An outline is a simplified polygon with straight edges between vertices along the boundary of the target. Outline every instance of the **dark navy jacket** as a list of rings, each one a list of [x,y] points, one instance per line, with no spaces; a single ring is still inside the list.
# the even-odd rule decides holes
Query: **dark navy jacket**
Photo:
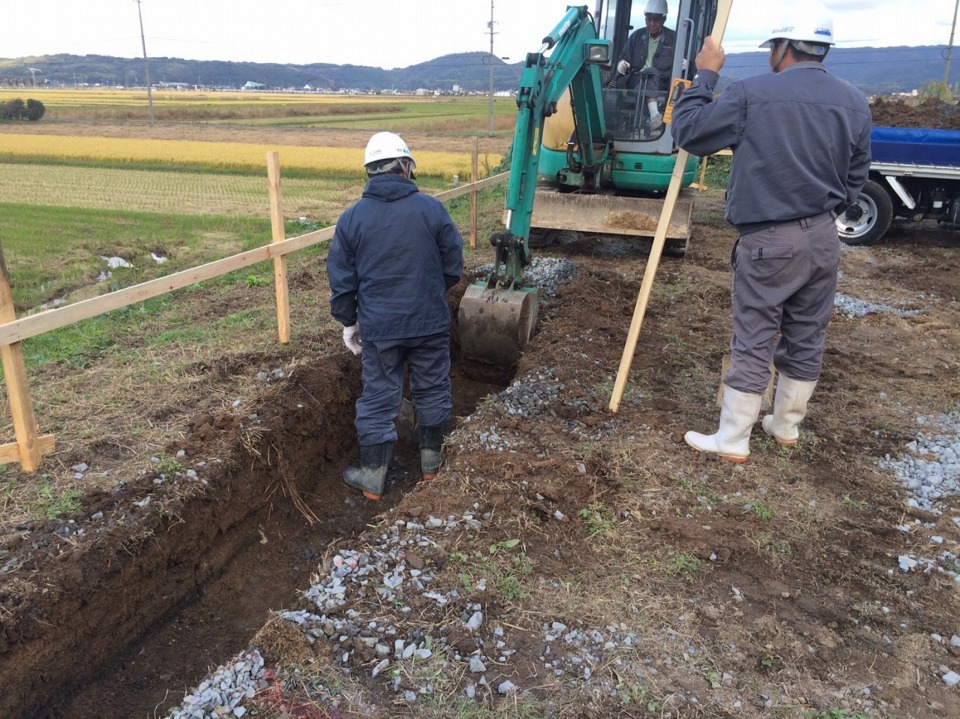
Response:
[[[668,28],[663,28],[659,40],[659,44],[654,54],[652,66],[657,80],[656,86],[650,86],[649,91],[663,91],[669,89],[671,80],[676,41],[676,32]],[[630,64],[632,70],[639,71],[647,60],[650,38],[649,33],[645,28],[641,28],[630,36],[620,55],[620,60],[627,60]],[[637,83],[637,76],[633,75],[629,81]]]
[[[347,327],[359,321],[361,339],[373,341],[418,337],[449,331],[452,318],[445,297],[446,291],[460,280],[463,265],[462,238],[442,203],[433,197],[420,193],[413,182],[397,174],[384,174],[370,178],[359,201],[347,209],[339,218],[327,258],[327,272],[331,291],[330,304],[332,316]]]
[[[718,73],[701,69],[690,88],[686,89],[672,111],[672,132],[676,144],[693,155],[705,156],[730,147],[734,152],[727,190],[726,220],[742,231],[759,223],[778,222],[813,216],[855,201],[869,175],[871,114],[866,96],[851,84],[828,74],[820,61],[801,61],[780,72],[760,75],[735,82],[714,98]]]

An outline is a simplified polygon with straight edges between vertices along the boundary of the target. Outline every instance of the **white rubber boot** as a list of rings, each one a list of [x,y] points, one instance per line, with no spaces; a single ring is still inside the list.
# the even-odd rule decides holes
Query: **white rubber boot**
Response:
[[[752,429],[759,415],[762,395],[745,393],[724,385],[723,397],[718,430],[713,436],[690,431],[683,436],[688,445],[702,452],[714,453],[727,460],[736,463],[743,463],[749,455],[749,442]]]
[[[663,123],[662,117],[659,110],[656,100],[650,100],[648,103],[648,110],[650,118],[650,127],[651,131],[657,130]]]
[[[762,421],[763,430],[774,437],[781,446],[795,446],[799,437],[798,426],[805,416],[808,404],[818,381],[806,381],[794,380],[780,373],[778,379],[774,402],[773,414],[765,416]]]

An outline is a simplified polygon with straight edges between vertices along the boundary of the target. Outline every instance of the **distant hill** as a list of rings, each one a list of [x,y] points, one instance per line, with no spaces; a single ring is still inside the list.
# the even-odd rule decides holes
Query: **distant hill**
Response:
[[[324,64],[294,65],[263,63],[204,61],[159,57],[149,59],[150,80],[154,85],[169,84],[239,89],[249,82],[261,84],[270,89],[301,89],[308,85],[311,89],[373,91],[451,90],[456,84],[468,91],[489,91],[488,53],[474,52],[448,55],[410,67],[390,70],[375,67]],[[27,88],[43,82],[57,86],[93,85],[137,87],[145,84],[143,58],[122,58],[94,55],[61,55],[0,59],[0,86],[19,85]],[[522,69],[520,65],[509,65],[494,57],[496,90],[514,90],[518,86]]]
[[[490,83],[487,52],[471,52],[443,56],[421,64],[391,70],[353,65],[312,64],[306,65],[191,60],[160,57],[149,59],[151,81],[156,85],[167,83],[238,89],[249,83],[261,84],[270,89],[301,89],[305,87],[335,91],[414,91],[418,89],[449,91],[458,86],[466,92],[489,92]],[[911,91],[927,81],[943,79],[946,46],[882,48],[833,48],[826,62],[831,72],[849,81],[869,95]],[[142,86],[144,82],[143,59],[90,55],[81,56],[60,54],[0,60],[0,86],[21,86],[27,88],[44,83],[56,86],[95,85]],[[767,52],[729,54],[722,75],[726,81],[768,72]],[[523,65],[519,63],[508,64],[494,56],[495,91],[514,91],[519,84]],[[949,82],[956,85],[960,79],[960,59],[951,65]]]

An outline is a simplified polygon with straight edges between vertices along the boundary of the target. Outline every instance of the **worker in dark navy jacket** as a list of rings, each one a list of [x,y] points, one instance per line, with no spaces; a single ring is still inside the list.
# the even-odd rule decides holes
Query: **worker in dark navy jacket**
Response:
[[[413,180],[416,165],[405,142],[394,133],[380,132],[371,137],[365,151],[365,168],[369,179],[360,199],[340,216],[327,258],[331,314],[344,325],[343,340],[348,349],[361,356],[363,390],[356,404],[355,424],[360,446],[360,467],[348,467],[342,475],[346,484],[363,492],[368,499],[378,500],[384,492],[387,472],[397,434],[395,422],[401,408],[405,368],[409,371],[410,389],[418,420],[423,475],[429,478],[436,474],[442,461],[442,447],[452,416],[449,333],[453,321],[444,294],[462,278],[462,237],[440,200],[419,192]]]
[[[835,223],[836,214],[857,198],[869,175],[871,114],[865,95],[850,84],[828,74],[821,62],[834,42],[832,19],[819,5],[807,1],[797,11],[797,15],[774,29],[761,47],[769,47],[772,73],[739,80],[715,97],[718,74],[724,62],[724,50],[708,37],[696,59],[698,73],[691,87],[684,91],[672,113],[672,132],[677,145],[695,155],[705,156],[726,148],[734,150],[726,197],[726,217],[740,234],[733,251],[731,366],[723,378],[724,390],[718,431],[709,435],[687,431],[685,439],[693,448],[742,463],[749,453],[749,440],[770,375],[771,359],[779,375],[772,414],[765,416],[761,427],[784,447],[797,443],[798,428],[821,373],[826,330],[833,310],[840,256],[838,232]]]

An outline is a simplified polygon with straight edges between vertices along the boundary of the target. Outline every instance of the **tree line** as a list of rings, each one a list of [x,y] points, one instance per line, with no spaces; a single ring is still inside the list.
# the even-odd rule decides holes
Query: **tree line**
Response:
[[[19,120],[36,121],[42,118],[45,113],[45,106],[41,101],[30,98],[25,101],[21,98],[17,98],[0,104],[0,119],[5,120]]]

